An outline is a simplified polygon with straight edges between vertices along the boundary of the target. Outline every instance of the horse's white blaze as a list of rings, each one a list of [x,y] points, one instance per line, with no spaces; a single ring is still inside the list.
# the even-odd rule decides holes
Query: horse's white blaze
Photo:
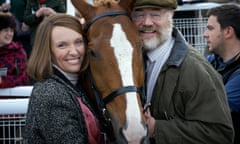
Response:
[[[114,24],[113,27],[112,37],[110,41],[110,43],[113,49],[118,63],[121,76],[122,80],[124,86],[130,86],[134,85],[133,80],[132,58],[133,56],[133,48],[131,44],[128,40],[120,24]],[[136,92],[130,92],[126,94],[127,106],[126,112],[127,122],[127,129],[124,130],[123,133],[129,142],[130,141],[138,140],[147,134],[147,130],[143,127],[141,119],[140,111],[139,106],[137,102],[137,99]]]

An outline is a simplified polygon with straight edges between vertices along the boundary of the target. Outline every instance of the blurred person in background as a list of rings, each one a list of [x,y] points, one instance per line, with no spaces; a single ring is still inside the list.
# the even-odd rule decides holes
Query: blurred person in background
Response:
[[[15,35],[14,36],[14,41],[22,43],[24,48],[27,53],[28,57],[29,55],[29,51],[31,50],[30,41],[30,36],[28,24],[27,26],[23,21],[24,12],[27,2],[27,0],[0,0],[0,5],[3,5],[0,8],[0,12],[2,8],[3,13],[4,12],[10,12],[16,17],[18,29]]]
[[[29,78],[26,71],[27,59],[27,55],[25,51],[22,46],[22,44],[14,42],[13,39],[14,35],[17,30],[17,24],[15,18],[12,14],[8,13],[2,13],[1,11],[0,16],[0,67],[3,71],[4,68],[6,70],[5,74],[2,70],[0,77],[0,88],[4,88],[18,86],[29,85]]]
[[[25,7],[24,15],[23,20],[24,18],[24,23],[29,26],[30,30],[30,44],[32,47],[35,38],[35,34],[38,26],[42,21],[44,18],[53,14],[60,13],[66,13],[66,9],[65,0],[27,0],[26,9]],[[31,53],[31,49],[30,52],[28,53]]]
[[[25,24],[23,20],[25,8],[26,8],[27,0],[11,0],[11,7],[10,12],[15,16],[18,21],[18,26],[19,28],[16,35],[15,40],[22,43],[24,48],[27,53],[28,58],[29,57],[31,48],[30,41],[30,33],[29,26],[26,24]]]
[[[0,0],[0,11],[3,12],[8,12],[10,10],[11,6],[11,1],[9,0]]]
[[[206,38],[208,46],[208,51],[211,53],[207,57],[207,59],[212,65],[222,76],[226,91],[228,99],[229,106],[230,106],[235,134],[234,144],[240,144],[240,26],[239,28],[240,22],[240,6],[233,4],[226,4],[221,6],[210,9],[207,14],[209,18],[208,19],[207,28],[204,34],[204,38]]]

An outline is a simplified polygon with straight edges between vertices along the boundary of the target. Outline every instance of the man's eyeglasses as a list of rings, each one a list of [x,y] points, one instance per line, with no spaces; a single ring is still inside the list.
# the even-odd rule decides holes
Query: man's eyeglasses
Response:
[[[167,11],[158,11],[150,12],[146,13],[148,12],[138,11],[136,11],[131,14],[133,15],[131,15],[133,20],[135,21],[139,21],[139,22],[144,20],[148,17],[150,17],[150,19],[154,21],[158,21],[162,19],[162,18],[166,12]]]

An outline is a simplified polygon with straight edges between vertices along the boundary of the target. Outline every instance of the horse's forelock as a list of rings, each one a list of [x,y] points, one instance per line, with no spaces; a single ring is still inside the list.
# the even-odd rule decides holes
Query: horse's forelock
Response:
[[[95,0],[94,3],[95,6],[99,6],[100,5],[110,8],[112,5],[113,4],[119,3],[118,2],[118,0]]]

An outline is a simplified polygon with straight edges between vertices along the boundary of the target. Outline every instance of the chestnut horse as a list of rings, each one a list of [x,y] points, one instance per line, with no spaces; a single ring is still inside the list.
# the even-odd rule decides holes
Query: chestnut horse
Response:
[[[113,143],[123,144],[132,143],[137,144],[148,143],[148,129],[143,114],[143,110],[141,100],[141,89],[144,85],[144,71],[142,53],[142,42],[134,25],[129,17],[129,14],[132,6],[135,1],[133,0],[120,0],[120,2],[113,0],[96,0],[91,3],[84,0],[71,0],[76,9],[86,21],[86,24],[84,28],[86,38],[87,38],[90,72],[89,78],[94,88],[95,94],[99,108],[106,108],[110,118],[115,138]]]

